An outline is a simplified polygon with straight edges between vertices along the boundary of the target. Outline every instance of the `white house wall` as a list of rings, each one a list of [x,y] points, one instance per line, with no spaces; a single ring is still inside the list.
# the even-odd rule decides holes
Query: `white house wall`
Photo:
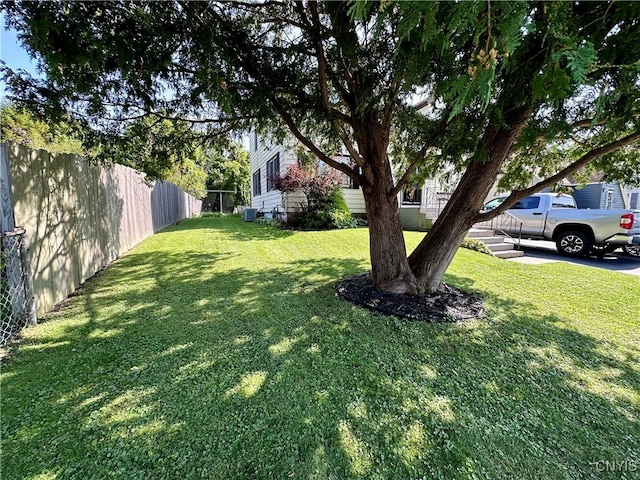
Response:
[[[250,138],[251,202],[251,207],[268,214],[276,209],[289,212],[295,211],[300,208],[300,203],[304,201],[304,195],[300,193],[290,193],[286,197],[278,190],[267,191],[267,164],[278,152],[280,156],[280,172],[286,172],[287,166],[296,163],[297,158],[286,145],[273,145],[266,142],[259,136],[256,141],[255,133],[251,133]],[[343,188],[342,192],[346,202],[352,214],[365,214],[366,210],[362,189]],[[260,195],[254,195],[254,173],[259,169],[260,171],[261,191]]]
[[[344,188],[342,190],[343,195],[351,213],[354,214],[365,214],[366,210],[364,198],[361,188],[356,189]]]
[[[267,162],[273,158],[276,154],[280,154],[280,172],[285,171],[287,165],[295,162],[295,158],[291,157],[284,145],[270,145],[258,138],[256,142],[255,134],[252,133],[250,137],[250,163],[251,185],[251,208],[255,208],[262,212],[270,213],[275,209],[282,210],[284,209],[282,192],[274,189],[267,192]],[[260,172],[260,186],[261,193],[258,195],[254,194],[255,190],[254,185],[254,174],[259,170]]]

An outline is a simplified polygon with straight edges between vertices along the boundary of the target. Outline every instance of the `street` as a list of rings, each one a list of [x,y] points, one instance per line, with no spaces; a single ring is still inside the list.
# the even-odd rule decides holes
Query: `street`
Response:
[[[590,257],[571,258],[558,254],[554,242],[533,240],[521,240],[521,248],[525,253],[524,257],[509,259],[509,261],[514,261],[519,263],[538,264],[553,262],[563,262],[594,267],[640,276],[640,258],[631,257],[624,254],[619,250],[606,255],[602,258]]]

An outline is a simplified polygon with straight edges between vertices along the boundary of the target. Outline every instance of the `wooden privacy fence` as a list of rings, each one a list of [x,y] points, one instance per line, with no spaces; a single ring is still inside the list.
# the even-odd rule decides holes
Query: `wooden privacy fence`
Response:
[[[29,243],[29,253],[37,312],[41,316],[76,289],[80,284],[146,238],[163,228],[185,218],[199,214],[201,210],[201,201],[187,194],[175,185],[168,182],[157,182],[151,185],[144,183],[142,174],[128,167],[117,165],[107,168],[94,165],[75,155],[55,155],[12,144],[2,144],[1,152],[8,163],[15,225],[25,228]]]

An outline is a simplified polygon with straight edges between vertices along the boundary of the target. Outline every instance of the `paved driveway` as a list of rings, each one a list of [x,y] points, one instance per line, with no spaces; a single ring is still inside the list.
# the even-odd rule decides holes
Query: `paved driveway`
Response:
[[[522,263],[537,264],[553,262],[563,262],[594,267],[640,276],[640,258],[630,257],[618,251],[606,255],[601,259],[594,257],[571,258],[563,256],[557,253],[554,242],[523,240],[521,246],[525,253],[523,257],[514,258],[508,260]]]

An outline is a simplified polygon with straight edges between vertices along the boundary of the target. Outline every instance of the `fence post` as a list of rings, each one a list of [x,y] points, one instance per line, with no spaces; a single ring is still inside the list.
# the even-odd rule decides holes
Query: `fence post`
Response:
[[[33,286],[33,281],[29,251],[29,241],[26,231],[22,236],[20,246],[20,254],[22,259],[22,263],[25,294],[27,308],[25,314],[27,323],[31,325],[37,325],[37,314],[36,301]]]
[[[27,324],[36,324],[37,320],[32,279],[28,255],[28,245],[24,229],[16,228],[15,223],[9,166],[8,147],[6,143],[0,143],[0,257],[0,289],[2,293],[0,297],[0,311],[1,315],[0,332],[0,344],[4,345],[11,337]]]
[[[15,230],[15,224],[11,186],[8,158],[7,144],[3,142],[0,145],[0,221],[0,233],[9,232]]]

